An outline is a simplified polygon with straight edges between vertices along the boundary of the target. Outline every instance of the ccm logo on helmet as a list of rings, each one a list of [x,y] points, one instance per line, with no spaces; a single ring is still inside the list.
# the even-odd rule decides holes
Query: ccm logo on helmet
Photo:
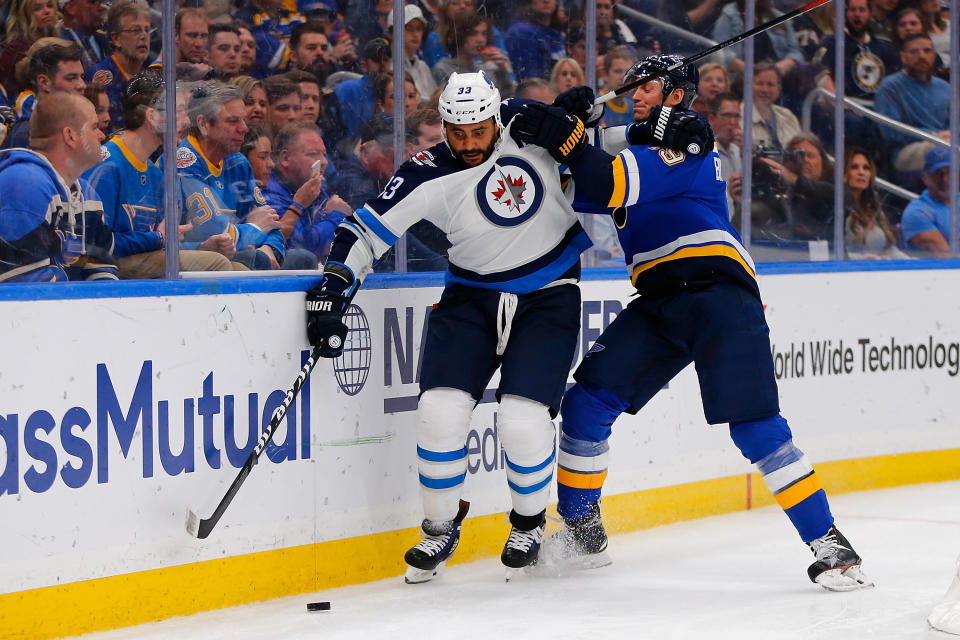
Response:
[[[307,311],[332,311],[332,301],[308,301],[306,304]]]

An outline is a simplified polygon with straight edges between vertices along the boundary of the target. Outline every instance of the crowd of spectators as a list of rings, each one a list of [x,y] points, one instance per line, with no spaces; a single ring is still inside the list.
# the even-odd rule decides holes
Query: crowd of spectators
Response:
[[[392,57],[393,3],[387,0],[182,0],[174,20],[178,138],[175,160],[181,179],[181,266],[186,269],[315,269],[324,260],[338,220],[384,188],[394,169],[394,90]],[[33,149],[34,160],[46,157],[32,139],[34,110],[57,91],[84,96],[94,108],[97,129],[105,138],[102,165],[91,167],[76,188],[97,190],[103,219],[116,236],[111,252],[120,277],[161,277],[165,242],[160,181],[162,95],[159,3],[131,0],[6,0],[0,83],[5,148]],[[594,70],[598,92],[618,88],[626,71],[639,59],[657,52],[692,53],[702,45],[635,18],[638,11],[719,41],[747,30],[744,1],[596,0],[596,59],[586,60],[585,0],[409,0],[404,7],[403,92],[407,158],[442,139],[435,101],[449,74],[483,69],[503,94],[548,102],[566,89],[586,83],[587,69]],[[832,104],[815,102],[812,133],[802,131],[798,116],[805,98],[817,86],[833,91],[833,57],[837,31],[829,5],[765,32],[754,39],[753,113],[742,116],[744,45],[728,47],[702,64],[696,108],[708,116],[716,133],[732,218],[742,218],[742,136],[745,123],[752,128],[754,188],[750,213],[756,240],[833,240]],[[845,94],[865,106],[945,140],[949,138],[949,20],[937,0],[847,0],[845,18]],[[948,237],[937,225],[943,172],[930,157],[930,143],[876,124],[848,109],[844,127],[859,149],[843,159],[847,205],[844,222],[850,256],[900,257],[903,251],[944,255],[943,245],[929,239],[932,232]],[[442,267],[447,243],[439,231],[425,224],[413,230],[409,256],[412,269]],[[886,202],[876,184],[882,178],[917,190],[933,229],[900,219],[902,208]],[[632,122],[633,104],[627,94],[606,104],[601,124],[614,127]],[[756,25],[795,7],[789,0],[756,0]],[[116,181],[135,178],[140,184],[127,194]],[[391,255],[377,267],[390,269]]]

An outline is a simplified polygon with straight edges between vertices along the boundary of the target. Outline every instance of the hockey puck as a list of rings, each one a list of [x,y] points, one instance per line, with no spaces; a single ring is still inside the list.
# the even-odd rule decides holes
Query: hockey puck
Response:
[[[318,602],[313,602],[307,603],[306,607],[308,612],[319,611],[326,611],[331,609],[331,605],[329,601],[322,601]]]

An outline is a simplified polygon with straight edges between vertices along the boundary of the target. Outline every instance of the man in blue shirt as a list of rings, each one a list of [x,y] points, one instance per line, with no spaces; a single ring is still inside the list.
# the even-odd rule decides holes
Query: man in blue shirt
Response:
[[[949,188],[949,177],[950,155],[948,148],[936,147],[927,151],[922,179],[926,187],[920,197],[908,204],[903,213],[901,224],[904,239],[912,249],[932,254],[933,257],[950,257],[949,239],[950,235]]]
[[[267,203],[281,215],[280,230],[286,239],[289,247],[297,247],[311,251],[319,262],[325,261],[333,240],[336,228],[345,217],[353,212],[350,206],[337,195],[330,195],[325,188],[324,171],[327,162],[326,151],[320,129],[315,124],[307,122],[297,122],[285,126],[276,138],[274,153],[276,164],[264,194]]]
[[[950,87],[946,81],[933,76],[935,54],[930,37],[924,34],[914,34],[906,37],[901,48],[902,71],[886,77],[880,84],[876,94],[875,109],[881,114],[949,141],[949,117]],[[924,166],[924,156],[929,144],[884,126],[882,130],[885,139],[893,150],[893,162],[896,170],[906,172],[919,172]]]

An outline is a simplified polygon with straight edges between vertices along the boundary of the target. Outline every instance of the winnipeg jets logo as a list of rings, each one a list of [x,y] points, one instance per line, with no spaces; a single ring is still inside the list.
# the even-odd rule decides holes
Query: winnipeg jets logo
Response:
[[[492,223],[498,226],[506,227],[520,225],[538,212],[543,199],[543,183],[535,168],[527,160],[510,156],[501,156],[480,180],[476,189],[476,200],[482,214]]]
[[[504,175],[503,171],[498,169],[501,178],[496,181],[497,187],[492,194],[496,202],[502,203],[509,209],[521,212],[521,206],[526,204],[523,198],[523,194],[527,189],[527,185],[522,176],[514,178],[508,173]]]

